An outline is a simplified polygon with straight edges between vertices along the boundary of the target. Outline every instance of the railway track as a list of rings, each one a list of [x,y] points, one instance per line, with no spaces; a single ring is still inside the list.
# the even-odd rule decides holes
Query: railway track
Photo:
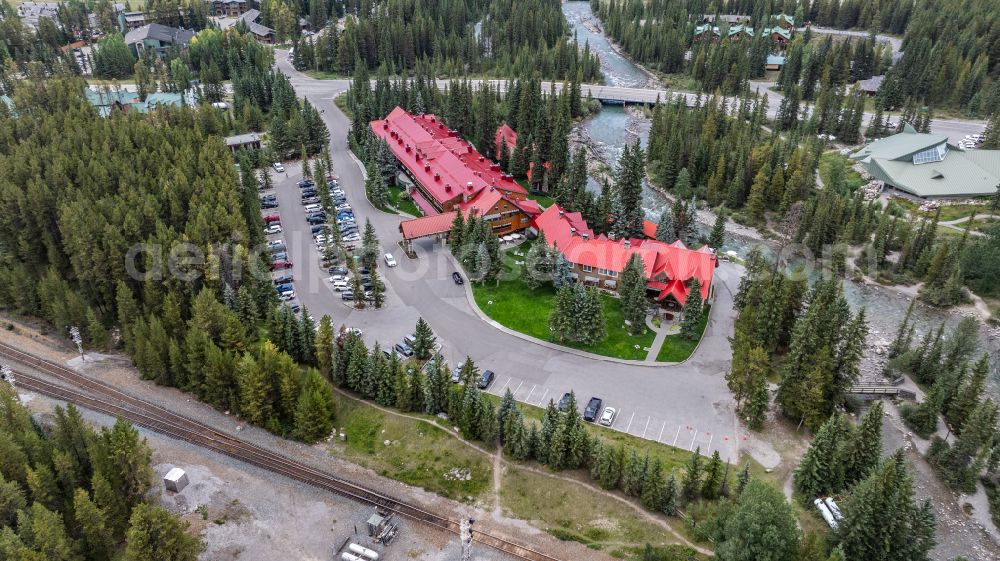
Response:
[[[158,405],[132,396],[102,382],[88,378],[69,368],[24,352],[4,343],[0,343],[0,356],[62,381],[62,385],[21,370],[17,371],[17,386],[106,414],[126,419],[135,424],[234,458],[249,464],[363,503],[387,509],[399,515],[423,524],[455,534],[459,534],[459,522],[447,518],[321,471],[178,414]],[[474,541],[526,561],[559,561],[554,557],[488,533],[476,531],[473,535]]]

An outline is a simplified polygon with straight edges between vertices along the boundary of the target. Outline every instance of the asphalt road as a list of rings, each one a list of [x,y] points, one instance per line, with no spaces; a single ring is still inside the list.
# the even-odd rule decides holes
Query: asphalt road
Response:
[[[733,322],[732,297],[742,269],[728,262],[716,271],[717,297],[703,341],[693,357],[681,366],[635,366],[586,357],[524,340],[499,330],[478,317],[469,303],[464,288],[454,284],[450,275],[455,269],[445,249],[426,241],[414,245],[419,258],[409,261],[398,248],[400,217],[376,210],[364,196],[362,172],[347,148],[348,119],[332,102],[333,97],[347,88],[347,81],[315,81],[292,69],[280,51],[278,68],[287,74],[299,95],[308,98],[321,112],[331,134],[331,162],[359,222],[370,218],[387,253],[392,251],[400,265],[394,268],[379,266],[387,284],[387,306],[381,310],[355,310],[345,305],[328,284],[301,207],[297,185],[300,167],[286,164],[288,178],[279,173],[275,181],[289,257],[293,260],[298,300],[316,318],[328,313],[339,324],[362,328],[369,346],[377,341],[388,347],[412,331],[418,317],[423,317],[435,331],[449,364],[456,364],[469,355],[481,369],[492,369],[498,376],[489,391],[500,395],[509,387],[519,401],[541,406],[573,389],[582,403],[594,395],[602,398],[605,404],[620,409],[614,429],[686,449],[700,448],[705,455],[718,450],[724,459],[737,460],[744,431],[737,426],[733,404],[723,377],[732,356],[728,342]]]

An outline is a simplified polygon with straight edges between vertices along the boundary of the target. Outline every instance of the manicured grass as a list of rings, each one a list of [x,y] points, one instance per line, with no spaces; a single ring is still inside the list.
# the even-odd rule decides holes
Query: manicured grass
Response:
[[[567,541],[575,541],[585,544],[590,548],[610,552],[623,559],[641,559],[641,548],[647,543],[679,553],[678,559],[689,559],[680,553],[694,552],[676,544],[675,540],[666,530],[644,519],[632,509],[618,501],[568,482],[517,469],[508,469],[504,474],[501,491],[501,505],[506,514],[531,521],[558,538]]]
[[[492,479],[492,463],[483,454],[463,444],[442,429],[411,419],[387,414],[366,403],[350,399],[335,393],[335,426],[346,431],[346,442],[335,439],[329,444],[330,453],[375,471],[381,475],[454,499],[466,502],[481,498],[488,488]],[[447,475],[451,472],[472,475],[468,481]]]
[[[651,345],[655,334],[647,329],[641,336],[631,336],[624,327],[624,318],[617,299],[605,294],[601,295],[608,335],[601,341],[593,345],[585,345],[573,342],[561,342],[553,338],[549,330],[549,315],[555,299],[555,291],[549,283],[535,289],[529,289],[518,276],[498,283],[474,284],[473,291],[477,305],[491,318],[506,327],[533,337],[601,355],[619,358],[641,360],[648,354],[644,349]]]
[[[550,206],[555,203],[555,199],[547,195],[536,193],[531,193],[529,192],[526,198],[536,201],[541,207],[546,208]]]
[[[850,193],[867,184],[867,181],[856,171],[851,168],[853,162],[848,157],[840,155],[838,152],[826,152],[821,155],[819,166],[819,173],[825,184],[829,184],[830,172],[830,167],[838,162],[845,167],[845,185]]]
[[[664,342],[659,351],[657,357],[657,362],[679,362],[687,359],[693,352],[697,346],[703,334],[711,313],[711,305],[706,305],[705,313],[697,328],[697,337],[690,339],[681,335],[670,335],[665,338]]]
[[[390,188],[391,198],[391,204],[399,210],[415,217],[423,216],[423,214],[410,197],[404,199],[400,197],[405,191],[399,186]]]

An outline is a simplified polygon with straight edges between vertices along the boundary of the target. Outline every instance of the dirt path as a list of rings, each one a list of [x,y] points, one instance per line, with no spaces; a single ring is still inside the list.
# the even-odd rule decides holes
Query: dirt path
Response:
[[[503,469],[502,446],[498,444],[493,463],[493,485],[494,507],[493,513],[496,518],[503,517],[501,499],[501,494]]]

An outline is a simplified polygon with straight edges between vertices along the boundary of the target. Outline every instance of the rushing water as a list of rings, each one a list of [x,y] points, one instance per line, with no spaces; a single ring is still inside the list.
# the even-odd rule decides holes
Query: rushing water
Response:
[[[606,84],[627,87],[642,87],[648,83],[648,76],[633,63],[616,51],[601,31],[601,23],[592,11],[588,1],[570,1],[562,3],[562,10],[580,44],[588,41],[591,51],[600,57]],[[647,145],[650,121],[618,106],[605,106],[600,113],[578,125],[583,135],[590,138],[594,147],[601,152],[601,159],[612,166],[617,161],[625,145],[639,138],[643,146]],[[845,297],[854,310],[864,306],[871,331],[870,342],[891,341],[912,298],[893,290],[846,282],[844,286]],[[920,335],[942,322],[946,323],[946,333],[961,320],[958,314],[918,304],[913,315]],[[648,218],[655,220],[668,202],[664,196],[646,185],[643,197],[643,206]],[[738,238],[729,240],[722,249],[744,256],[754,242]],[[988,339],[984,330],[983,343],[996,360],[1000,346],[996,339]],[[993,376],[994,390],[1000,388],[1000,380]],[[598,182],[591,180],[592,188],[599,189]]]

